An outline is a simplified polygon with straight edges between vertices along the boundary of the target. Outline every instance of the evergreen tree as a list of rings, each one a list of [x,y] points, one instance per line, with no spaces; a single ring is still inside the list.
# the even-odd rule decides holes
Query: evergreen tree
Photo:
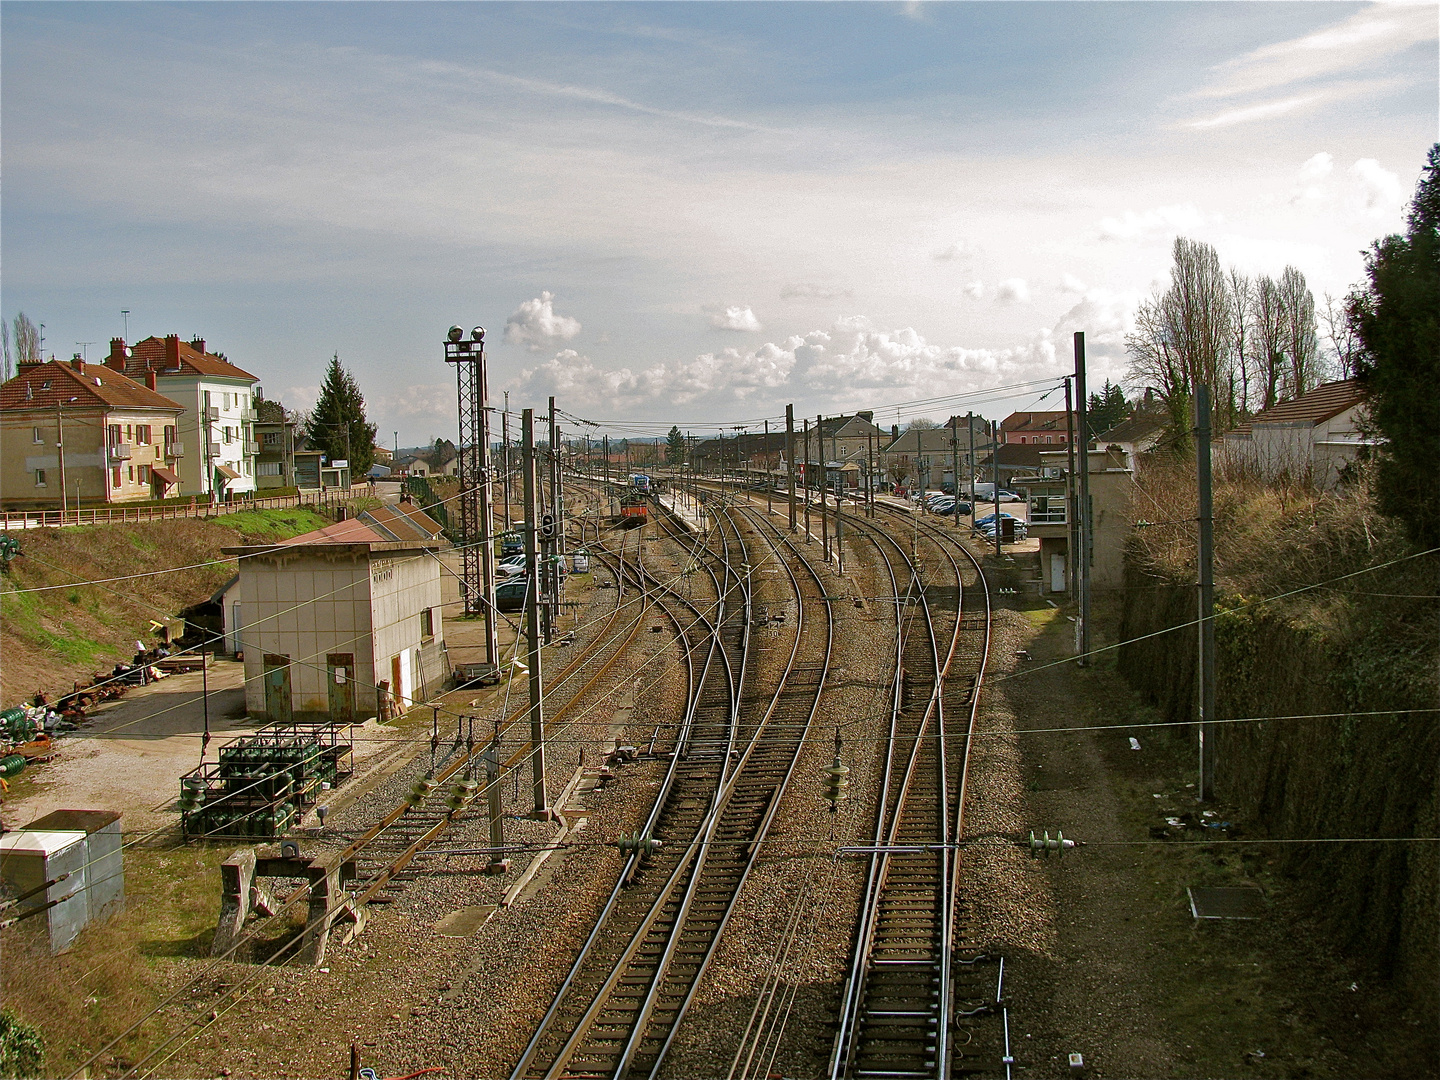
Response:
[[[376,426],[367,422],[364,398],[352,374],[341,365],[336,354],[331,360],[317,403],[306,418],[305,435],[308,444],[323,451],[328,460],[345,459],[348,452],[352,478],[362,478],[373,464]]]
[[[667,436],[666,457],[667,463],[673,466],[683,465],[685,458],[685,439],[678,426],[672,426]]]
[[[1350,322],[1362,345],[1356,360],[1356,377],[1367,390],[1370,420],[1387,439],[1377,461],[1377,495],[1381,511],[1404,520],[1413,540],[1425,549],[1440,546],[1440,486],[1436,482],[1436,462],[1440,457],[1440,434],[1436,425],[1437,388],[1440,384],[1440,145],[1432,145],[1408,216],[1406,236],[1393,234],[1375,242],[1366,257],[1368,284],[1352,293],[1348,305]]]
[[[1090,394],[1087,405],[1087,421],[1090,431],[1097,436],[1106,432],[1123,421],[1131,414],[1131,410],[1120,387],[1107,379],[1101,391]]]

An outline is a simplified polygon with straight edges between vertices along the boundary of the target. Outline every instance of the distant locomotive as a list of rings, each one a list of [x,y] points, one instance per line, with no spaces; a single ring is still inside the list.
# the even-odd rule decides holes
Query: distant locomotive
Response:
[[[648,514],[646,498],[637,491],[624,494],[620,501],[620,514],[623,524],[630,526],[645,524],[648,519]]]
[[[653,487],[652,480],[650,476],[643,474],[632,474],[630,477],[630,485],[635,491],[648,494],[652,491]]]

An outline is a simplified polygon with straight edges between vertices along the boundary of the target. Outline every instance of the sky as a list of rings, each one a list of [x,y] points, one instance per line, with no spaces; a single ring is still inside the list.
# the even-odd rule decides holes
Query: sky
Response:
[[[485,326],[492,404],[545,409],[547,401],[613,435],[760,425],[793,402],[798,417],[869,407],[879,423],[1063,406],[1054,382],[1073,368],[1072,332],[1085,330],[1092,382],[1126,379],[1125,335],[1137,304],[1166,282],[1176,235],[1213,243],[1225,264],[1278,277],[1287,264],[1301,269],[1320,303],[1360,283],[1368,244],[1397,230],[1440,121],[1436,5],[1269,3],[361,3],[6,3],[0,6],[0,125],[4,125],[0,313],[45,323],[45,354],[102,358],[128,318],[129,340],[170,333],[204,338],[292,408],[311,405],[332,353],[355,373],[386,445],[455,437],[455,386],[441,346],[449,325]]]

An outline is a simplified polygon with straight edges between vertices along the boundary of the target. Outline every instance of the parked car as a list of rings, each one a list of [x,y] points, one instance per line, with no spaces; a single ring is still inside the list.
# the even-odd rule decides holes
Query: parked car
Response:
[[[497,585],[495,592],[495,598],[496,608],[502,612],[517,612],[524,609],[527,583],[521,579],[520,581],[510,581]]]
[[[1024,501],[1022,496],[1011,491],[1003,489],[998,492],[1000,502],[1009,502]]]

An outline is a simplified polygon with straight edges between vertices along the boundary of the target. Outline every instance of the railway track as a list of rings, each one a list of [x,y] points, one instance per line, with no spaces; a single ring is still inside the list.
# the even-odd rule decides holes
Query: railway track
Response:
[[[965,954],[959,878],[969,746],[989,641],[989,599],[978,561],[959,542],[927,528],[914,532],[911,552],[889,532],[862,517],[847,515],[847,523],[874,541],[894,585],[900,631],[896,645],[896,670],[877,819],[850,969],[841,996],[838,1027],[829,1072],[832,1078],[905,1078],[946,1077],[969,1071],[976,1062],[955,1036],[958,1014],[979,1012],[956,1004],[985,998],[973,954]]]
[[[512,1077],[655,1076],[665,1058],[723,932],[777,808],[818,705],[828,667],[833,627],[827,603],[824,623],[807,622],[804,608],[824,595],[819,578],[793,546],[777,544],[795,599],[795,629],[784,672],[773,693],[746,695],[751,629],[754,620],[747,546],[730,510],[719,508],[713,532],[717,569],[706,565],[718,598],[712,618],[670,589],[670,602],[692,612],[685,634],[687,654],[700,653],[697,629],[706,635],[707,660],[692,689],[669,768],[642,836],[660,843],[630,854],[585,946],[512,1073]],[[822,662],[803,666],[798,658],[809,650],[821,651]]]

